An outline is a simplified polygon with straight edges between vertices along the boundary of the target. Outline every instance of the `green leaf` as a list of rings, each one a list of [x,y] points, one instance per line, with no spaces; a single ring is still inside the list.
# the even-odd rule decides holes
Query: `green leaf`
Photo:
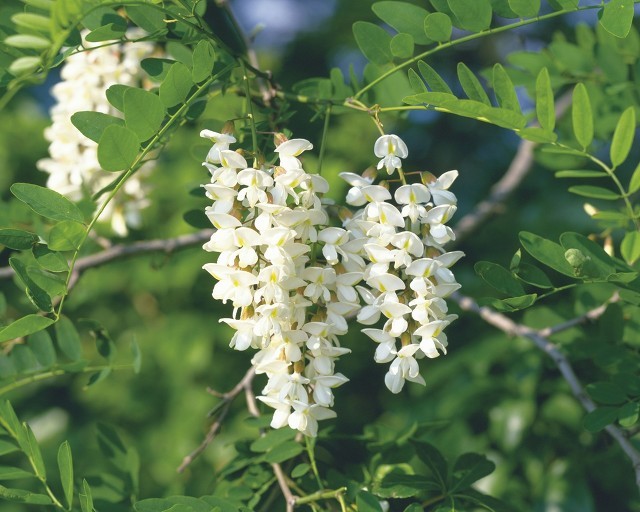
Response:
[[[310,464],[305,463],[301,463],[294,467],[291,472],[291,477],[294,478],[299,478],[303,476],[308,473],[311,468]]]
[[[368,492],[363,490],[358,493],[356,497],[356,504],[358,512],[382,512],[382,508],[377,498],[372,494]]]
[[[72,453],[68,441],[64,441],[60,446],[57,455],[57,459],[61,482],[65,498],[69,508],[72,506],[74,490],[73,475]]]
[[[2,228],[0,231],[0,244],[10,249],[19,250],[29,250],[37,243],[39,238],[36,234],[23,230],[6,228]]]
[[[640,163],[639,163],[633,173],[629,183],[628,193],[631,194],[637,192],[640,188]]]
[[[543,271],[536,267],[527,263],[520,263],[517,270],[518,277],[524,282],[540,288],[552,288],[554,287],[552,283]]]
[[[131,350],[133,359],[132,364],[134,373],[137,374],[140,372],[142,363],[142,355],[141,351],[137,342],[134,337],[131,343]]]
[[[575,170],[564,170],[556,171],[554,175],[557,178],[595,178],[608,177],[607,173],[602,171],[588,170],[583,170],[577,169]]]
[[[603,429],[608,425],[616,421],[618,417],[618,407],[600,407],[588,413],[583,419],[583,425],[585,429],[591,432],[597,432]]]
[[[390,48],[393,55],[398,58],[405,59],[409,58],[413,55],[414,49],[414,41],[412,36],[408,34],[403,33],[399,33],[392,38],[390,42]]]
[[[0,403],[0,424],[9,434],[13,438],[17,441],[22,451],[28,451],[29,445],[26,431],[24,427],[20,422],[11,404],[8,400],[2,400]]]
[[[614,168],[620,165],[626,160],[631,148],[635,134],[636,126],[635,111],[635,107],[630,106],[622,114],[616,126],[610,150],[610,157]]]
[[[93,512],[93,502],[92,493],[89,485],[85,479],[83,479],[82,491],[79,495],[79,499],[82,512]]]
[[[286,441],[266,453],[264,457],[266,462],[271,463],[281,463],[297,456],[303,451],[303,447],[298,443],[294,441]]]
[[[7,45],[16,48],[24,49],[43,50],[48,49],[51,45],[51,41],[48,39],[41,36],[26,34],[14,34],[16,35],[11,35],[5,38],[3,42]]]
[[[11,441],[6,440],[4,439],[0,439],[0,456],[5,455],[19,451],[19,450],[18,446]]]
[[[444,13],[436,12],[430,14],[424,18],[424,31],[429,39],[431,39],[437,42],[446,42],[450,40],[452,32],[452,23],[450,18]],[[469,99],[475,99],[474,97]]]
[[[358,21],[353,24],[353,32],[357,43],[365,57],[374,64],[383,65],[389,63],[394,59],[390,49],[391,36],[382,28],[372,23],[363,21]]]
[[[521,18],[527,18],[532,17],[537,15],[540,9],[540,0],[508,0],[509,7]]]
[[[423,61],[418,61],[418,68],[420,73],[426,82],[429,88],[434,92],[438,92],[452,94],[451,90],[447,84],[433,68]]]
[[[10,355],[13,365],[18,374],[31,372],[37,368],[38,364],[33,351],[27,346],[23,344],[18,344],[12,348]]]
[[[517,297],[512,297],[505,299],[486,298],[479,301],[482,306],[487,306],[492,308],[499,312],[513,312],[528,308],[529,307],[534,304],[537,298],[537,294],[528,294]]]
[[[160,87],[159,92],[160,98],[166,107],[172,107],[184,102],[194,84],[191,78],[191,72],[187,66],[177,61],[170,69]]]
[[[127,27],[126,21],[122,18],[122,23],[110,23],[93,30],[85,36],[85,40],[89,42],[98,42],[115,40],[119,40],[125,35]]]
[[[286,441],[292,440],[296,434],[294,430],[286,428],[271,430],[264,435],[253,442],[250,446],[251,451],[256,452],[265,452],[281,444]]]
[[[77,206],[65,197],[55,191],[36,185],[25,183],[15,183],[10,188],[11,192],[16,198],[25,203],[36,213],[47,218],[55,220],[70,220],[80,222],[84,222],[84,216]]]
[[[32,493],[32,492],[19,489],[11,489],[0,485],[0,498],[8,501],[36,505],[52,505],[53,503],[49,496],[42,494]]]
[[[32,334],[28,338],[27,343],[33,352],[39,364],[44,368],[48,368],[52,366],[56,363],[56,354],[54,346],[50,336],[46,330],[41,330]]]
[[[425,92],[429,92],[424,82],[420,76],[412,69],[408,69],[408,76],[409,82],[413,91],[418,94]]]
[[[483,455],[472,453],[468,453],[460,456],[454,464],[453,473],[455,480],[450,491],[456,491],[465,489],[469,487],[475,482],[492,473],[496,468],[495,464]]]
[[[162,11],[146,5],[132,5],[126,7],[127,16],[138,26],[148,33],[161,34],[167,32],[167,24],[165,21],[165,16]]]
[[[412,497],[427,491],[439,492],[442,488],[442,484],[434,482],[421,475],[411,475],[400,473],[395,470],[385,475],[379,486],[375,490],[376,495],[383,498],[405,498]]]
[[[492,15],[492,8],[489,0],[475,0],[471,2],[467,0],[447,0],[448,5],[458,20],[463,29],[473,32],[480,32],[489,28],[491,23]]]
[[[71,117],[71,121],[76,128],[86,137],[95,142],[99,142],[100,138],[107,127],[113,125],[124,125],[124,121],[121,119],[104,113],[91,111],[82,111],[74,113]]]
[[[9,258],[9,264],[14,270],[16,274],[25,286],[27,295],[28,297],[37,308],[43,311],[48,312],[52,311],[52,305],[51,298],[47,292],[33,280],[29,274],[29,268],[20,260],[16,258]]]
[[[421,7],[406,2],[394,1],[381,1],[373,4],[372,9],[379,18],[398,32],[411,35],[416,44],[425,45],[432,42],[423,29],[423,21],[429,12]]]
[[[104,170],[114,172],[129,169],[137,157],[140,147],[137,134],[130,129],[122,126],[113,125],[107,127],[104,131],[99,141],[97,154],[99,163]]]
[[[448,470],[446,461],[438,449],[434,446],[426,442],[420,441],[412,441],[417,457],[429,468],[440,484],[442,492],[447,489]]]
[[[8,69],[9,73],[17,77],[24,75],[29,74],[35,71],[42,63],[41,57],[31,56],[25,56],[14,60],[11,64]]]
[[[607,200],[616,200],[621,198],[620,195],[608,189],[601,187],[586,185],[579,185],[575,186],[569,187],[568,191],[584,197],[593,198]]]
[[[166,112],[162,101],[156,94],[142,89],[133,88],[126,91],[124,95],[124,112],[126,127],[136,133],[140,142],[144,141],[154,136],[162,124]]]
[[[0,481],[20,479],[27,478],[32,478],[34,475],[31,473],[20,468],[7,466],[0,466]]]
[[[135,89],[135,87],[118,84],[114,84],[107,89],[105,94],[106,94],[107,99],[112,106],[121,112],[124,112],[124,96],[127,91],[131,89]]]
[[[32,253],[38,264],[44,269],[53,272],[64,272],[70,270],[66,259],[62,253],[51,251],[47,246],[40,244],[33,246]]]
[[[610,0],[604,7],[599,21],[604,29],[611,34],[619,38],[624,38],[629,34],[632,24],[634,16],[634,2],[631,0]]]
[[[540,125],[544,130],[553,131],[555,127],[555,110],[554,97],[549,75],[547,68],[543,67],[537,76],[536,83],[536,114]]]
[[[493,68],[493,76],[492,85],[499,105],[503,108],[519,113],[521,113],[521,109],[514,86],[509,76],[502,65],[498,63],[496,63]]]
[[[640,413],[640,404],[637,402],[630,402],[626,404],[619,408],[618,413],[618,420],[621,426],[625,428],[629,428],[636,424],[638,421]]]
[[[588,266],[584,270],[589,272],[590,275],[605,277],[616,272],[616,263],[604,250],[604,249],[593,241],[578,233],[566,232],[561,235],[560,240],[561,244],[566,250],[573,249],[577,249],[588,258],[589,262]]]
[[[210,77],[214,66],[216,57],[214,47],[206,40],[201,40],[195,47],[192,57],[193,66],[192,67],[192,78],[195,83],[199,83]]]
[[[621,254],[625,261],[630,265],[632,265],[640,259],[640,232],[636,231],[632,231],[625,234],[620,247]]]
[[[28,449],[26,453],[29,458],[36,475],[41,480],[46,480],[46,470],[40,447],[30,426],[26,423],[24,423],[24,427],[26,430],[28,442]]]
[[[146,58],[141,61],[141,66],[150,77],[156,81],[160,82],[164,80],[175,61],[174,60],[157,58]]]
[[[553,269],[563,274],[571,277],[575,277],[574,271],[565,258],[565,248],[556,243],[529,232],[521,232],[518,236],[523,247],[532,257]]]
[[[422,506],[416,503],[412,503],[414,504],[410,504],[407,508],[405,508],[403,512],[424,512],[424,510]]]
[[[510,296],[521,296],[525,293],[520,282],[508,270],[497,264],[491,262],[482,261],[475,263],[474,268],[477,274],[487,283],[497,290]]]
[[[48,245],[51,250],[58,251],[69,251],[78,249],[86,236],[86,232],[83,225],[73,221],[61,221],[54,225],[49,234]]]
[[[72,361],[78,361],[82,359],[82,345],[80,337],[72,322],[66,316],[61,316],[55,324],[55,332],[58,345],[61,351]]]
[[[601,404],[608,405],[616,405],[623,404],[627,398],[626,394],[622,388],[613,382],[607,382],[603,381],[589,384],[586,386],[586,390],[593,400]]]
[[[457,66],[457,74],[461,85],[465,93],[470,100],[474,100],[482,103],[488,106],[492,106],[488,96],[477,77],[475,75],[463,62],[459,62]]]
[[[46,33],[49,33],[51,26],[51,21],[48,17],[37,14],[25,12],[21,12],[11,16],[11,20],[18,26]]]
[[[583,83],[578,83],[574,89],[572,99],[572,115],[573,129],[576,139],[581,146],[585,149],[591,144],[594,136],[593,116],[588,93],[586,88]]]
[[[554,132],[545,130],[545,129],[533,126],[535,127],[529,127],[518,130],[515,132],[523,139],[539,143],[552,143],[557,140],[557,136]]]

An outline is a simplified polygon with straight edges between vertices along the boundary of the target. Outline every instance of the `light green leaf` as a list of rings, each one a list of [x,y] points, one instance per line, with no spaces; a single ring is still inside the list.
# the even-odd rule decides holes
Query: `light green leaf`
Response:
[[[555,112],[554,97],[547,68],[542,68],[539,73],[536,80],[536,112],[539,124],[544,130],[553,131],[555,127]]]
[[[195,47],[192,57],[193,66],[192,67],[192,78],[195,83],[199,83],[210,77],[214,66],[216,57],[214,47],[206,40],[201,40]]]
[[[110,23],[93,30],[85,36],[85,40],[89,42],[98,42],[116,40],[120,39],[125,35],[127,27],[126,21],[123,19],[122,23]]]
[[[9,434],[13,438],[17,441],[22,451],[28,451],[29,445],[26,431],[24,427],[20,422],[11,404],[8,400],[2,400],[0,403],[0,424]]]
[[[607,173],[603,171],[574,169],[575,170],[564,170],[556,171],[554,175],[557,178],[595,178],[608,177]]]
[[[608,189],[601,187],[586,185],[579,185],[577,186],[569,187],[568,191],[584,197],[586,197],[607,200],[615,200],[620,199],[620,195]]]
[[[31,478],[35,475],[29,472],[17,467],[4,466],[0,466],[0,481],[20,479],[27,478]]]
[[[293,458],[303,452],[303,448],[301,444],[294,441],[287,441],[275,447],[264,455],[265,461],[269,463],[280,463]]]
[[[19,489],[11,489],[0,485],[0,498],[8,501],[36,505],[52,505],[53,503],[50,497],[46,495],[34,493]]]
[[[81,111],[74,113],[71,117],[71,121],[76,128],[86,137],[95,142],[99,142],[100,138],[107,127],[113,125],[124,125],[124,121],[120,118],[99,112],[89,111]]]
[[[520,282],[508,270],[497,264],[485,261],[475,263],[474,268],[477,274],[486,282],[498,291],[510,296],[521,296],[525,293]]]
[[[116,125],[111,125],[105,129],[99,141],[97,154],[99,163],[104,170],[114,172],[129,169],[138,155],[140,147],[137,134],[128,128]]]
[[[565,249],[557,243],[548,240],[531,233],[522,231],[519,235],[520,242],[525,250],[534,258],[542,263],[563,274],[571,277],[575,277],[573,269],[565,259]]]
[[[135,338],[131,341],[131,350],[133,358],[133,370],[136,375],[140,372],[142,363],[142,354],[138,344]]]
[[[618,420],[621,426],[625,428],[629,428],[636,424],[639,418],[640,412],[640,404],[637,402],[630,402],[619,408],[618,413]]]
[[[474,100],[486,104],[487,106],[491,106],[490,100],[479,80],[475,75],[463,62],[459,62],[457,66],[457,74],[461,85],[465,93],[470,100]]]
[[[86,232],[83,225],[73,221],[61,221],[54,225],[49,234],[48,245],[51,250],[56,251],[69,251],[78,249],[86,236]]]
[[[152,137],[158,130],[162,124],[166,112],[162,101],[156,94],[142,89],[133,88],[126,91],[124,95],[124,112],[126,127],[135,132],[138,136],[138,140],[142,142]]]
[[[92,493],[89,485],[85,479],[83,479],[82,491],[79,495],[79,499],[82,512],[93,512],[93,502]]]
[[[184,102],[190,90],[194,84],[191,78],[191,72],[187,66],[177,61],[171,68],[167,74],[159,89],[160,98],[166,107],[172,107]]]
[[[3,439],[0,439],[0,456],[19,451],[19,450],[18,446],[11,441]]]
[[[163,12],[150,6],[142,4],[144,5],[132,5],[126,7],[127,16],[138,26],[149,33],[161,34],[166,32],[167,28]]]
[[[573,93],[572,106],[572,116],[573,128],[576,139],[581,146],[585,149],[590,145],[593,139],[594,133],[593,117],[591,105],[586,87],[581,82],[575,86]]]
[[[625,161],[630,151],[635,134],[636,126],[635,107],[631,106],[624,111],[619,120],[615,129],[610,151],[610,155],[613,167],[617,167]]]
[[[606,31],[619,38],[624,38],[629,34],[632,24],[634,16],[634,4],[633,0],[611,0],[605,4],[600,17],[600,23]]]
[[[250,446],[251,451],[258,452],[265,452],[287,441],[292,440],[295,436],[295,432],[291,429],[276,429],[268,432],[263,436],[255,440]]]
[[[393,55],[398,58],[405,59],[409,58],[413,55],[414,49],[414,41],[412,36],[404,33],[400,33],[395,35],[392,39],[390,43],[390,48]]]
[[[536,267],[536,266],[521,262],[518,267],[517,272],[517,276],[524,282],[540,288],[552,288],[554,287],[552,283],[543,271]]]
[[[0,231],[0,245],[3,245],[8,248],[16,250],[30,250],[38,241],[39,237],[33,233],[23,230],[6,228],[2,228]]]
[[[14,60],[10,65],[8,69],[9,73],[17,77],[24,75],[29,74],[35,71],[42,63],[41,58],[36,56],[25,56]]]
[[[46,33],[48,34],[50,30],[51,24],[50,18],[37,14],[26,12],[21,12],[11,16],[11,20],[18,26]]]
[[[421,77],[417,74],[415,70],[409,68],[408,75],[409,82],[413,91],[418,94],[425,92],[429,92],[424,82]]]
[[[595,277],[606,277],[616,272],[616,263],[604,250],[601,246],[581,234],[570,232],[565,232],[560,237],[560,241],[565,250],[576,249],[586,257],[588,261],[583,270],[589,275]]]
[[[492,8],[489,0],[475,0],[471,2],[467,0],[447,0],[450,8],[455,15],[463,29],[473,32],[480,32],[489,28],[492,16]]]
[[[28,336],[27,343],[33,352],[37,360],[43,368],[48,368],[54,365],[56,361],[56,354],[54,346],[50,336],[46,330],[41,330]]]
[[[620,247],[621,254],[624,259],[629,265],[633,265],[637,261],[640,259],[640,232],[636,231],[632,231],[625,234]]]
[[[521,113],[521,109],[514,86],[509,76],[502,65],[498,63],[496,63],[493,68],[493,78],[492,85],[499,105],[503,108],[513,111],[517,113]]]
[[[509,7],[521,18],[525,18],[532,17],[537,15],[540,9],[540,0],[508,0]]]
[[[18,344],[12,348],[10,355],[13,365],[19,375],[20,374],[31,372],[38,367],[38,362],[32,350],[27,346],[23,344]]]
[[[420,73],[426,82],[429,88],[434,92],[439,92],[452,94],[452,91],[446,83],[435,70],[424,61],[418,61],[418,68]]]
[[[24,3],[33,7],[47,11],[51,11],[54,4],[54,0],[22,0]]]
[[[33,246],[32,253],[37,262],[42,268],[51,272],[64,272],[69,270],[69,266],[67,260],[61,253],[52,251],[46,246],[41,244]]]
[[[27,423],[23,423],[24,428],[26,429],[29,449],[26,452],[37,477],[41,480],[46,480],[46,470],[40,447],[31,428]]]
[[[499,312],[504,312],[506,313],[518,311],[529,307],[534,304],[537,298],[537,294],[528,294],[518,297],[512,297],[504,299],[487,298],[479,300],[479,303],[483,306],[487,306],[492,308]]]
[[[608,425],[617,420],[618,416],[618,407],[600,407],[586,414],[583,420],[583,425],[585,429],[591,432],[597,432],[603,429]]]
[[[164,80],[172,66],[176,61],[168,59],[154,58],[146,58],[141,61],[141,68],[155,81],[160,82]]]
[[[373,4],[372,9],[379,18],[400,33],[410,34],[416,44],[425,45],[432,42],[430,38],[425,33],[423,29],[423,21],[429,12],[421,7],[406,2],[394,1],[381,1]]]
[[[51,41],[43,37],[29,34],[17,34],[9,36],[4,39],[5,44],[12,47],[24,49],[43,50],[48,49],[51,45]]]
[[[424,18],[424,32],[426,33],[427,37],[437,42],[446,42],[450,40],[452,32],[452,23],[450,18],[444,13],[436,12],[430,14]]]
[[[291,472],[291,477],[294,478],[299,478],[303,476],[308,473],[311,468],[310,464],[305,463],[301,463],[294,467]]]
[[[65,498],[69,508],[72,506],[74,490],[72,454],[68,441],[64,441],[60,446],[58,451],[57,458],[58,466],[60,474],[60,478]]]
[[[10,188],[11,192],[16,198],[25,203],[35,212],[40,215],[55,220],[72,220],[78,222],[84,222],[84,217],[82,213],[75,204],[57,192],[44,187],[26,183],[15,183]]]
[[[550,4],[554,10],[576,10],[579,4],[579,0],[549,0]]]
[[[131,89],[135,89],[135,87],[119,84],[114,84],[107,89],[105,94],[107,99],[112,106],[121,112],[124,112],[124,96],[127,91]]]
[[[55,332],[58,345],[63,354],[73,361],[78,361],[82,359],[82,345],[80,337],[72,322],[66,316],[61,316],[55,325]]]
[[[35,282],[33,280],[29,274],[29,268],[24,263],[24,262],[16,258],[9,258],[9,264],[14,270],[16,274],[25,286],[27,295],[36,307],[42,311],[48,312],[52,311],[52,305],[51,298],[48,293],[44,290]]]
[[[557,139],[557,135],[552,131],[548,131],[542,128],[533,126],[535,127],[529,127],[518,130],[515,132],[523,139],[528,140],[533,142],[544,143],[554,143]]]
[[[353,24],[353,32],[357,43],[365,57],[374,64],[383,65],[389,63],[394,59],[390,49],[391,36],[381,27],[369,22],[358,21]]]

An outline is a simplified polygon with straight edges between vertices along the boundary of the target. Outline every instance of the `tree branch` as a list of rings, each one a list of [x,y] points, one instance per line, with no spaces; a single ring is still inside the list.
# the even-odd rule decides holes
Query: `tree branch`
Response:
[[[487,307],[481,307],[471,298],[454,293],[451,298],[458,303],[461,309],[475,313],[488,323],[509,335],[521,336],[530,340],[553,360],[565,380],[569,385],[574,395],[587,412],[593,411],[597,406],[588,395],[579,380],[569,361],[556,344],[549,340],[548,336],[587,321],[594,320],[604,313],[608,304],[619,299],[615,295],[605,304],[573,320],[546,329],[536,330],[514,322],[509,318]],[[614,424],[610,424],[605,429],[610,436],[616,441],[632,463],[636,479],[636,484],[640,489],[640,453],[629,440],[625,432]]]

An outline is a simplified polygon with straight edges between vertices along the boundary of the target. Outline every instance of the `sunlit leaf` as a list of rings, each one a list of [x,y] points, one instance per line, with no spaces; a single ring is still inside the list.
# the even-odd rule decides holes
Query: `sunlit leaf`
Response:
[[[152,137],[158,130],[162,124],[166,112],[162,101],[156,94],[142,89],[133,88],[125,91],[123,104],[126,127],[136,133],[140,142],[142,142]]]
[[[489,0],[474,0],[472,3],[467,0],[447,0],[449,6],[460,23],[462,28],[473,32],[480,32],[490,27],[492,15],[492,8]]]
[[[191,70],[184,64],[180,62],[173,64],[159,88],[159,94],[160,98],[166,107],[172,107],[184,102],[194,84],[191,75]]]
[[[581,146],[586,149],[591,144],[594,135],[593,116],[590,102],[586,87],[581,82],[574,87],[572,102],[572,114],[573,128],[576,139]]]
[[[26,231],[17,229],[3,228],[0,231],[0,245],[3,245],[8,248],[16,250],[30,250],[38,241],[39,237],[33,233]]]
[[[551,131],[553,131],[555,127],[555,108],[553,91],[551,86],[549,74],[547,68],[542,68],[537,77],[536,82],[536,112],[539,124],[544,129]]]
[[[106,127],[113,125],[123,125],[124,121],[120,118],[99,112],[89,111],[75,112],[71,117],[71,121],[76,128],[86,137],[98,143]]]
[[[619,38],[623,38],[627,36],[631,28],[634,16],[634,2],[630,0],[611,0],[605,4],[600,17],[600,24],[611,34]]]
[[[436,12],[430,14],[424,18],[424,31],[429,39],[439,42],[446,42],[450,40],[452,32],[452,23],[450,18],[444,13]]]
[[[72,454],[68,441],[64,441],[60,446],[58,452],[57,459],[61,482],[65,498],[65,499],[70,509],[73,501],[74,488],[73,471]]]
[[[634,263],[640,259],[640,232],[636,231],[631,231],[626,233],[622,241],[620,246],[621,254],[624,259],[629,265],[633,265]]]
[[[630,151],[635,134],[636,126],[635,107],[630,106],[622,114],[616,126],[610,150],[610,156],[613,166],[617,167],[625,161]]]
[[[75,204],[57,192],[41,186],[25,183],[15,183],[10,188],[11,192],[16,198],[25,203],[36,213],[45,217],[55,220],[70,220],[80,222],[84,222],[84,216]]]
[[[137,134],[130,129],[122,126],[112,125],[105,129],[99,141],[97,154],[99,163],[104,170],[113,172],[128,169],[133,163],[138,155],[140,147]]]

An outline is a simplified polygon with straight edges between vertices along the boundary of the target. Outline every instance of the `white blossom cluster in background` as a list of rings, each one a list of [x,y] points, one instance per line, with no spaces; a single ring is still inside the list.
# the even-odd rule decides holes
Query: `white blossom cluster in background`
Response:
[[[105,93],[109,87],[115,84],[139,87],[144,76],[140,63],[143,58],[151,56],[155,47],[150,43],[120,44],[91,48],[99,43],[84,42],[82,46],[88,50],[68,56],[61,71],[61,81],[53,86],[51,92],[56,102],[51,111],[52,125],[45,130],[45,138],[50,142],[49,157],[41,160],[37,163],[39,169],[49,174],[46,186],[76,201],[99,191],[114,179],[113,174],[102,170],[97,157],[97,143],[84,136],[71,122],[71,115],[81,111],[94,111],[121,117],[121,113],[108,103]],[[154,166],[151,162],[144,165],[136,174],[126,181],[125,185],[106,207],[99,220],[104,223],[110,223],[113,230],[118,236],[125,236],[128,231],[127,227],[139,227],[141,219],[140,212],[149,202],[144,180]],[[138,37],[141,33],[130,31],[128,37]]]
[[[328,191],[328,184],[320,175],[306,173],[298,156],[313,145],[304,139],[283,140],[275,149],[280,163],[258,169],[250,168],[240,152],[229,150],[236,138],[204,129],[200,134],[214,143],[203,165],[211,172],[211,182],[203,185],[213,204],[204,211],[216,230],[203,249],[218,254],[216,263],[208,263],[203,267],[217,279],[212,297],[234,305],[232,317],[221,319],[236,331],[229,345],[237,350],[257,349],[252,361],[257,374],[266,374],[269,380],[258,398],[275,410],[271,424],[275,429],[287,425],[313,437],[317,434],[318,420],[335,417],[333,389],[349,380],[335,369],[335,359],[351,351],[341,346],[338,337],[348,332],[348,319],[354,317],[367,326],[377,323],[381,316],[387,319],[381,329],[367,328],[362,331],[379,344],[374,358],[378,362],[392,362],[384,382],[391,391],[398,394],[406,380],[424,383],[416,359],[437,356],[448,344],[442,331],[456,316],[447,314],[446,296],[459,287],[449,268],[463,253],[445,253],[441,246],[454,237],[446,222],[456,210],[455,197],[448,189],[458,173],[453,171],[425,184],[402,185],[393,193],[400,209],[391,203],[392,194],[385,186],[373,184],[373,179],[350,173],[341,174],[352,186],[346,203],[360,208],[344,221],[342,227],[333,226],[321,196]],[[408,156],[405,144],[395,135],[380,137],[374,149],[389,174],[401,169],[401,158]]]

